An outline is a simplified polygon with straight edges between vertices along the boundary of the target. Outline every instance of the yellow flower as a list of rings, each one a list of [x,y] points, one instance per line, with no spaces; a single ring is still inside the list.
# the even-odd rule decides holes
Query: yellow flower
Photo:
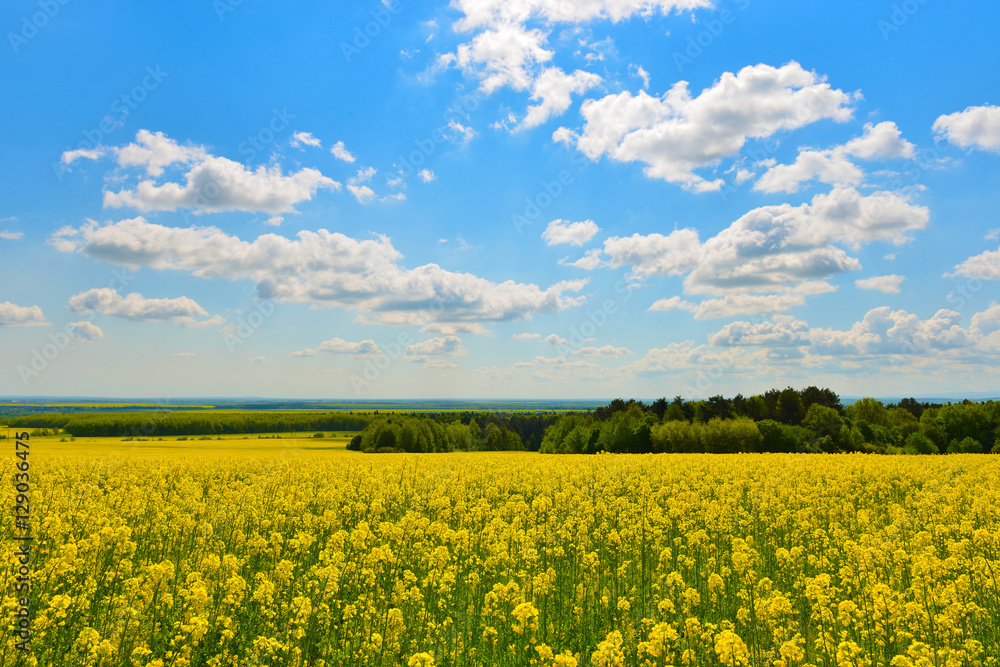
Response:
[[[622,649],[623,639],[622,634],[616,630],[608,634],[605,640],[598,644],[596,649],[591,656],[591,662],[597,667],[623,667],[625,659]]]
[[[730,630],[725,630],[716,636],[715,651],[720,661],[723,665],[735,667],[741,665],[747,665],[749,662],[749,653],[743,640],[735,633]]]
[[[415,654],[408,659],[407,663],[408,667],[433,667],[435,663],[433,656],[429,653],[425,652],[421,652]]]
[[[515,621],[511,628],[518,634],[533,633],[537,628],[537,623],[539,612],[530,602],[524,602],[517,605],[513,611]]]

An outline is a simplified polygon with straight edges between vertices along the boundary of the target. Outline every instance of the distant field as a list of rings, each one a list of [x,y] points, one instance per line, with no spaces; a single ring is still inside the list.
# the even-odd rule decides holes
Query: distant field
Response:
[[[36,461],[43,461],[43,457],[69,455],[95,458],[153,454],[187,457],[194,455],[220,456],[265,455],[317,452],[347,452],[346,447],[353,434],[326,432],[323,438],[316,438],[309,434],[260,434],[150,438],[82,437],[71,439],[65,435],[35,436],[30,439],[31,452]],[[17,430],[32,432],[39,430],[28,428]],[[11,430],[9,437],[13,438],[14,434]]]

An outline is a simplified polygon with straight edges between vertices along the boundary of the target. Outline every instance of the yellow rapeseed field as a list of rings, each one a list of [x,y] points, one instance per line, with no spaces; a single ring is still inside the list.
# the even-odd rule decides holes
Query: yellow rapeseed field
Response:
[[[883,457],[860,455],[605,455],[579,457],[527,454],[372,455],[279,448],[249,456],[182,456],[134,452],[108,457],[33,454],[33,655],[25,664],[83,666],[430,665],[889,667],[1000,666],[1000,456]],[[17,606],[9,570],[4,584],[3,613],[8,620]],[[0,663],[15,665],[14,639],[7,640]],[[2,524],[9,538],[14,526],[8,515]]]

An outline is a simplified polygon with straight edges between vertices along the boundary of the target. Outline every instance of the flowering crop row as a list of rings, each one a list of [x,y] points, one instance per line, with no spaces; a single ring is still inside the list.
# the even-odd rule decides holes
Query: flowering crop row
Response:
[[[343,453],[300,457],[292,466],[263,457],[194,459],[138,457],[114,464],[73,458],[38,460],[34,492],[33,664],[58,666],[457,665],[878,667],[971,667],[1000,665],[1000,458],[987,456],[907,457],[766,455],[542,456],[522,453],[368,456]],[[18,604],[7,572],[2,614],[10,619]],[[13,636],[0,650],[0,664],[15,664]],[[4,518],[4,531],[11,537],[14,522]]]

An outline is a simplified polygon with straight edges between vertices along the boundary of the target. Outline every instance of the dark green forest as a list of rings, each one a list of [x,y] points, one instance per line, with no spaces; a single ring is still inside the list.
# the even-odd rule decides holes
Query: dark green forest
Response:
[[[253,412],[233,411],[216,412],[201,411],[197,412],[127,412],[81,413],[49,413],[11,418],[6,421],[11,427],[31,427],[61,429],[75,437],[144,437],[159,436],[270,433],[313,431],[357,431],[363,429],[373,417],[346,413]]]
[[[638,401],[617,400],[589,414],[567,414],[547,431],[540,447],[542,453],[653,452],[862,452],[887,454],[1000,453],[1000,402],[977,403],[966,401],[948,405],[921,403],[912,398],[886,405],[873,398],[864,398],[845,408],[834,391],[812,387],[797,391],[791,387],[746,397],[739,395],[732,399],[717,396],[697,401],[660,399],[648,405]]]

